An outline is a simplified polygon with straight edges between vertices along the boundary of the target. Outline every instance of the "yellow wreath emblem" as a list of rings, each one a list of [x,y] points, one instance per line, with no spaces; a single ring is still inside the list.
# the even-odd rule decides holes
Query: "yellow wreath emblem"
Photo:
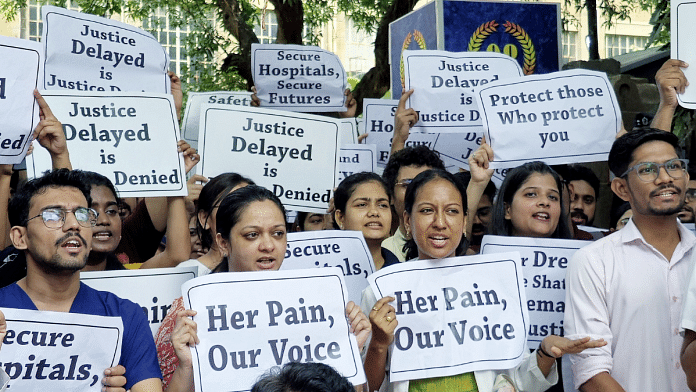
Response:
[[[426,45],[425,40],[421,32],[415,29],[412,34],[410,31],[406,36],[403,43],[401,52],[400,57],[400,76],[402,88],[403,90],[405,87],[405,76],[403,56],[403,51],[407,50],[413,40],[415,40],[421,50],[426,50]]]
[[[536,54],[533,42],[524,29],[518,25],[508,21],[503,25],[506,33],[511,34],[521,45],[524,56],[523,67],[523,71],[525,75],[533,74],[536,67]],[[498,24],[493,20],[480,25],[475,31],[469,41],[468,51],[480,51],[483,42],[493,33],[497,31]]]

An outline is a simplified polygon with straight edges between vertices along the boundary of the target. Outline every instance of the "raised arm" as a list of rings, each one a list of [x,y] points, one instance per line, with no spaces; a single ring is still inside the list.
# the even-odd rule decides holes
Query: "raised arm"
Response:
[[[186,211],[184,197],[166,197],[167,209],[166,213],[167,219],[166,232],[167,244],[164,251],[156,255],[144,262],[140,268],[159,268],[174,267],[183,261],[187,260],[190,254],[190,242],[188,226],[188,215]]]
[[[394,134],[392,140],[390,155],[404,148],[407,140],[409,136],[410,128],[414,126],[419,120],[417,111],[412,108],[406,109],[405,107],[407,99],[413,94],[414,90],[412,89],[402,93],[395,115],[395,119]]]
[[[465,237],[470,239],[474,222],[474,217],[477,212],[478,206],[486,187],[492,178],[493,170],[489,168],[489,162],[493,160],[494,154],[492,149],[486,142],[484,137],[481,145],[469,158],[469,162],[471,179],[467,187],[467,215]]]
[[[681,60],[671,59],[666,61],[658,71],[655,77],[660,97],[660,104],[651,125],[652,127],[666,131],[671,132],[672,119],[678,104],[677,94],[684,94],[685,89],[689,84],[681,68],[685,68],[689,65]]]
[[[51,157],[52,165],[52,169],[65,168],[72,170],[72,166],[70,161],[66,138],[61,123],[53,114],[49,106],[41,95],[38,90],[34,90],[34,94],[40,109],[40,121],[33,133],[33,139],[37,140],[41,146],[47,149]]]

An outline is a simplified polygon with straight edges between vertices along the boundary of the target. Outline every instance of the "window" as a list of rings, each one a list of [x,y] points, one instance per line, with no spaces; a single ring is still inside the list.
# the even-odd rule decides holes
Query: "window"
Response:
[[[254,31],[261,44],[270,44],[275,43],[277,35],[278,27],[277,18],[275,12],[272,10],[266,10],[264,15],[262,15],[264,23],[263,30],[261,24],[254,27]]]
[[[563,62],[564,64],[573,61],[577,61],[577,40],[578,32],[564,32],[562,38]]]
[[[169,70],[180,76],[182,73],[182,64],[190,65],[190,59],[187,54],[185,45],[187,36],[190,31],[190,27],[173,27],[168,17],[165,9],[158,8],[152,16],[148,19],[144,19],[142,28],[151,32],[160,44],[162,45],[169,55],[170,59]]]
[[[43,26],[41,12],[41,4],[36,0],[28,0],[26,6],[22,8],[20,15],[20,38],[27,39],[37,42],[41,40],[42,30]],[[66,5],[69,10],[79,11],[79,7],[72,5],[72,1],[68,0]]]
[[[634,51],[643,50],[646,46],[648,41],[648,37],[617,35],[611,35],[607,34],[605,38],[606,57],[608,58]]]

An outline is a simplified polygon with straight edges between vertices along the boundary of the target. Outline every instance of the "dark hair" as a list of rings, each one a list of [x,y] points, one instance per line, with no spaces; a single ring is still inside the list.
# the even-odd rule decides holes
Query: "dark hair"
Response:
[[[354,392],[354,387],[350,382],[329,365],[317,362],[290,362],[281,367],[283,369],[273,368],[261,377],[252,388],[250,392]]]
[[[87,207],[91,206],[90,186],[84,180],[83,172],[78,170],[70,170],[63,168],[45,172],[43,176],[31,180],[27,182],[16,191],[9,203],[8,210],[8,216],[11,226],[26,226],[31,202],[31,200],[36,194],[40,194],[46,192],[47,188],[72,187],[78,189],[84,196],[87,202]]]
[[[611,148],[608,159],[608,164],[611,171],[617,177],[621,176],[627,171],[630,164],[633,160],[633,153],[637,148],[646,143],[653,141],[663,141],[673,146],[678,157],[682,158],[682,150],[680,146],[678,137],[672,133],[653,128],[646,130],[638,130],[629,132],[616,139]]]
[[[471,172],[458,172],[453,174],[454,178],[461,183],[463,188],[467,189],[471,179]],[[482,195],[488,196],[491,202],[494,200],[497,189],[496,185],[493,181],[489,181],[484,190]]]
[[[208,217],[205,219],[210,219],[210,215],[215,207],[219,205],[221,200],[225,196],[234,188],[243,183],[254,185],[253,181],[237,173],[223,173],[209,180],[201,190],[197,203],[197,208],[195,212],[197,218],[200,211],[204,211]],[[210,230],[204,228],[205,222],[201,222],[196,218],[196,227],[203,249],[210,249],[214,242],[214,237]]]
[[[556,230],[552,233],[551,238],[563,238],[568,239],[573,238],[568,223],[566,210],[562,203],[562,199],[563,185],[560,176],[551,167],[544,163],[539,161],[535,161],[526,163],[511,170],[507,174],[502,184],[497,197],[493,205],[493,213],[489,233],[493,235],[512,236],[513,230],[511,220],[505,219],[506,205],[511,205],[515,194],[520,188],[524,182],[528,180],[533,174],[549,174],[554,178],[561,200],[561,204],[559,220]]]
[[[444,165],[438,153],[423,145],[414,147],[407,147],[392,154],[387,163],[382,175],[389,188],[393,191],[400,168],[404,166],[426,166],[435,169],[445,169]]]
[[[593,171],[589,168],[584,166],[578,165],[568,165],[568,174],[565,178],[568,182],[573,181],[585,181],[593,188],[595,193],[595,197],[598,197],[599,195],[600,180]]]
[[[625,202],[620,204],[615,208],[612,209],[610,216],[610,228],[616,229],[619,219],[629,210],[631,210],[631,206],[629,202]]]
[[[104,186],[108,188],[112,193],[117,202],[119,201],[118,193],[113,184],[111,180],[103,175],[95,172],[89,171],[83,171],[83,175],[85,183],[91,187],[98,186]],[[130,209],[130,205],[128,208]]]
[[[375,182],[382,186],[390,203],[392,199],[392,192],[390,188],[382,177],[375,173],[369,172],[362,172],[358,173],[355,173],[347,177],[339,184],[334,193],[334,202],[335,210],[345,213],[348,200],[359,185],[369,182]],[[335,219],[333,221],[333,227],[336,229],[340,229]]]
[[[251,203],[269,200],[275,203],[282,213],[284,222],[287,225],[286,211],[280,200],[269,190],[263,187],[255,185],[249,185],[238,189],[226,195],[220,203],[216,219],[216,225],[217,233],[221,234],[224,238],[229,238],[230,233],[232,228],[238,223],[246,209]],[[229,272],[228,260],[225,256],[221,263],[215,268],[213,272]]]
[[[441,169],[430,169],[418,174],[408,186],[406,190],[404,204],[404,209],[410,216],[418,193],[421,187],[433,180],[442,179],[451,183],[460,193],[462,200],[463,214],[466,215],[467,211],[467,206],[466,189],[461,182],[456,180],[453,174]],[[404,246],[406,253],[406,260],[412,259],[418,257],[418,251],[416,242],[411,237]],[[468,246],[468,239],[463,236],[455,252],[455,256],[463,255]]]
[[[305,211],[297,211],[297,212],[295,220],[295,226],[299,228],[300,230],[301,231],[305,231],[304,225],[304,221],[310,213]]]

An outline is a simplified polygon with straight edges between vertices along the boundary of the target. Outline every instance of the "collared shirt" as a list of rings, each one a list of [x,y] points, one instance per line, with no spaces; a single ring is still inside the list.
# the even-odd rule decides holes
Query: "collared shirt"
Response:
[[[607,372],[627,391],[688,391],[685,375],[680,364],[680,351],[682,340],[679,331],[684,290],[690,273],[692,248],[696,242],[696,237],[679,222],[678,227],[681,240],[669,260],[645,240],[631,219],[624,228],[577,251],[569,264],[566,279],[567,284],[565,318],[565,337],[573,339],[589,336],[594,339],[603,338],[608,344],[603,347],[591,349],[570,356],[575,377],[574,382],[576,388],[601,372]]]
[[[406,257],[406,253],[403,248],[407,241],[404,235],[401,231],[401,229],[399,226],[393,236],[387,238],[382,242],[381,246],[392,252],[401,262],[405,261]]]

